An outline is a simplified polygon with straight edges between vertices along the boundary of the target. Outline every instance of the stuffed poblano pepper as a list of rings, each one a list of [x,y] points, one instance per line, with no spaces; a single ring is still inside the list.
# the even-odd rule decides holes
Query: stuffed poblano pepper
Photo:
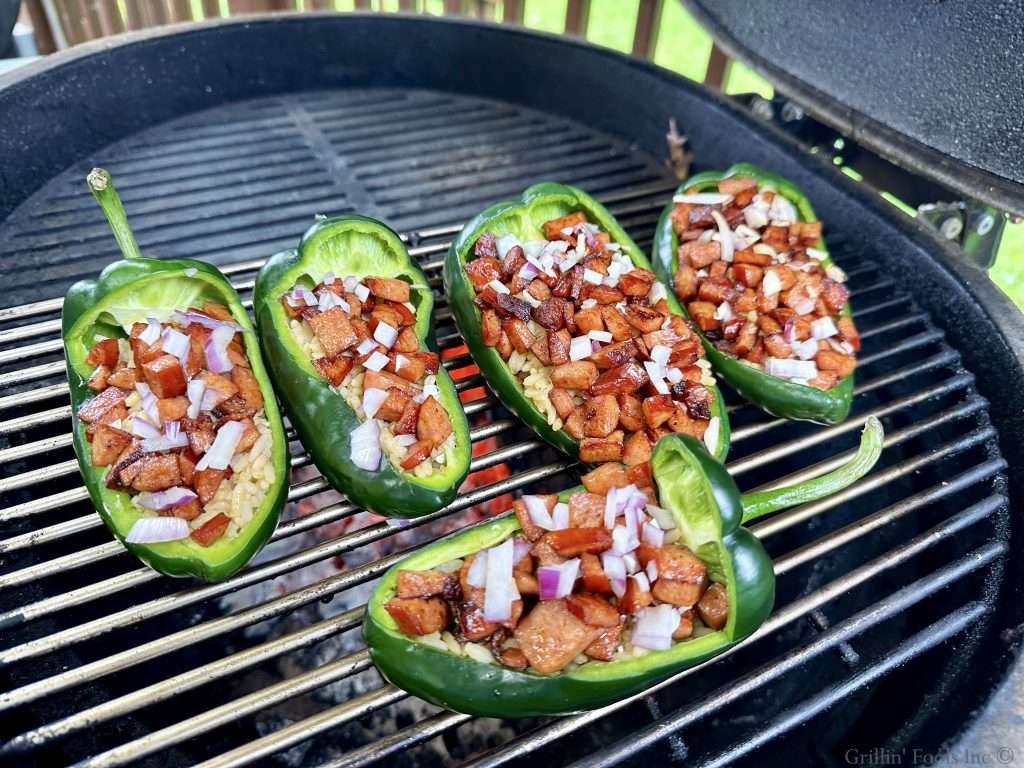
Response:
[[[270,538],[285,500],[288,483],[287,442],[253,327],[234,289],[215,267],[192,259],[159,260],[142,257],[108,173],[96,168],[88,175],[88,183],[103,210],[126,259],[106,267],[97,279],[77,283],[68,290],[63,305],[62,328],[73,414],[73,439],[82,474],[94,506],[112,533],[135,555],[160,573],[221,581],[242,567]]]
[[[828,424],[845,420],[851,406],[856,358],[861,343],[849,308],[845,273],[832,261],[822,237],[822,225],[805,195],[793,183],[750,164],[736,164],[724,172],[701,173],[684,182],[661,216],[655,235],[653,261],[660,276],[670,284],[701,332],[707,355],[718,375],[749,400],[776,416]]]
[[[701,439],[715,457],[723,461],[729,446],[729,426],[725,406],[699,339],[686,320],[677,301],[656,278],[646,257],[603,205],[576,187],[544,182],[528,188],[519,199],[493,204],[466,225],[447,253],[444,271],[446,292],[459,329],[486,380],[504,404],[548,442],[586,463],[623,462],[639,475],[646,472],[653,445],[664,435],[682,433]]]
[[[363,632],[373,661],[390,682],[428,701],[467,714],[507,718],[559,714],[600,707],[629,696],[721,652],[753,633],[768,617],[775,599],[773,562],[760,543],[742,524],[762,515],[833,494],[865,475],[879,458],[883,435],[879,421],[867,422],[856,457],[832,473],[786,488],[741,495],[730,474],[687,434],[662,437],[652,454],[653,485],[633,485],[624,466],[607,463],[584,475],[583,486],[555,496],[525,496],[514,503],[514,513],[440,540],[388,570],[370,599]]]
[[[384,515],[410,517],[430,513],[452,502],[469,468],[471,448],[467,421],[450,375],[440,364],[432,323],[433,294],[422,271],[409,256],[398,236],[383,224],[363,216],[350,215],[318,221],[302,237],[298,249],[277,254],[259,271],[254,294],[254,308],[267,362],[286,411],[317,467],[329,482],[357,505]]]

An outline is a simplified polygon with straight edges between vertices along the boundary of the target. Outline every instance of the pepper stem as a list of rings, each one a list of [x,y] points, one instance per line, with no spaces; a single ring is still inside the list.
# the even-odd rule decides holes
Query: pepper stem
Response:
[[[863,477],[877,462],[883,446],[884,430],[879,420],[873,416],[866,420],[857,453],[849,462],[835,470],[824,475],[790,486],[742,495],[743,523],[783,509],[817,500],[841,491]]]
[[[87,182],[89,187],[104,213],[125,259],[137,259],[143,257],[130,226],[121,200],[114,187],[110,173],[106,170],[101,168],[94,168],[87,176]]]

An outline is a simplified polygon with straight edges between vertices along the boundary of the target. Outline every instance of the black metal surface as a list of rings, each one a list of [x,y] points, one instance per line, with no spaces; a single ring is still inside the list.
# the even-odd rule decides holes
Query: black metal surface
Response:
[[[402,727],[391,742],[368,742],[349,717],[312,740],[314,752],[367,760],[390,743],[394,760],[412,764],[402,750],[440,733],[452,761],[493,746],[483,764],[536,760],[517,749],[540,750],[551,765],[582,758],[660,719],[699,715],[700,722],[630,758],[635,763],[738,759],[737,743],[758,747],[759,758],[836,761],[844,746],[907,745],[933,749],[962,728],[1011,666],[1020,644],[1022,563],[1001,553],[1019,547],[1019,510],[1005,508],[1000,495],[1021,496],[1024,389],[1021,318],[979,270],[957,263],[952,250],[823,163],[732,106],[673,75],[599,49],[502,28],[397,18],[303,18],[213,24],[175,34],[144,34],[45,61],[0,89],[0,142],[25,148],[2,166],[4,306],[51,297],[113,257],[112,245],[80,181],[90,165],[103,162],[116,174],[145,251],[159,255],[193,254],[223,264],[258,258],[293,242],[313,214],[359,208],[409,233],[435,275],[445,236],[428,228],[460,222],[483,205],[545,177],[577,183],[607,200],[644,247],[671,185],[660,166],[669,116],[691,139],[699,170],[748,159],[788,175],[810,192],[840,264],[850,272],[866,348],[854,418],[879,410],[893,439],[876,478],[820,509],[817,519],[783,516],[757,526],[780,568],[779,614],[763,639],[661,691],[593,722],[555,739],[558,722],[509,742],[523,727],[484,731],[483,743],[451,715],[395,723],[390,709],[377,713],[383,727]],[[183,592],[182,583],[149,579],[129,557],[106,552],[87,566],[43,574],[0,594],[7,621],[0,654],[136,605],[148,617],[10,664],[1,672],[4,690],[69,674],[85,664],[209,622],[223,607],[211,597],[168,610],[151,601]],[[51,309],[4,320],[0,366],[4,395],[56,386],[54,394],[25,406],[8,401],[0,450],[59,437],[68,430],[59,367],[28,378],[22,368],[60,362]],[[0,718],[3,739],[264,641],[239,631],[48,696]],[[751,408],[740,408],[731,468],[746,489],[780,478],[852,446],[857,421],[833,430],[772,422]],[[55,742],[31,758],[61,764],[134,739],[266,683],[241,674]],[[43,533],[32,545],[0,555],[0,578],[110,540],[80,500],[2,523],[2,540]],[[3,494],[3,508],[79,487],[66,445],[8,462],[2,482],[37,470],[41,475]],[[246,717],[150,757],[153,765],[187,764],[257,740],[279,722]],[[26,622],[15,614],[106,580],[110,587]],[[315,531],[314,544],[335,543],[341,553],[362,545],[364,534]],[[746,674],[763,682],[716,712],[711,706]],[[517,470],[539,468],[553,456],[532,448],[512,462]],[[297,652],[259,674],[294,675],[304,656]],[[457,340],[443,306],[438,313],[438,334],[450,344]],[[367,693],[353,698],[374,711],[392,694]],[[970,621],[932,628],[955,605]],[[60,102],[78,118],[44,123]],[[915,597],[911,608],[891,596],[903,587]],[[782,660],[790,653],[805,654],[788,675]],[[234,272],[241,285],[251,284],[252,264]],[[783,727],[794,712],[812,728]],[[501,441],[510,447],[529,436],[513,431]],[[484,416],[499,425],[505,412],[488,407]],[[291,618],[304,628],[314,618],[300,610]],[[275,711],[286,723],[309,712]],[[565,472],[545,482],[565,485]],[[284,580],[293,565],[274,570]]]
[[[1024,126],[1019,118],[1024,108],[1024,63],[1018,53],[1024,46],[1024,4],[1017,0],[948,0],[944,2],[785,0],[768,3],[749,3],[741,0],[683,1],[729,54],[750,64],[815,116],[909,170],[1014,214],[1024,216]]]

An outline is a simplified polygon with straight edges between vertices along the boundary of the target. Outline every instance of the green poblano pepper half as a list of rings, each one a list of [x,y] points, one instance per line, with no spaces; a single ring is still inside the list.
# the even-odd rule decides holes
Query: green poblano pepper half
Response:
[[[822,390],[806,385],[787,381],[746,364],[721,351],[697,329],[701,336],[707,357],[717,374],[748,400],[773,415],[785,418],[827,424],[839,423],[846,418],[851,408],[855,376],[849,375],[830,390]],[[817,217],[807,197],[798,187],[787,180],[751,164],[741,163],[732,166],[725,171],[711,171],[698,174],[683,182],[674,194],[682,194],[689,190],[696,192],[714,191],[722,179],[736,176],[753,177],[761,185],[768,185],[791,202],[796,209],[801,221],[816,221]],[[657,274],[671,287],[679,266],[678,256],[679,240],[673,229],[670,218],[674,205],[670,200],[660,216],[654,238],[652,258]],[[833,263],[823,238],[814,247],[827,255],[821,262],[823,267]],[[843,315],[851,315],[851,309],[848,303],[842,310]]]
[[[114,536],[144,562],[164,575],[197,577],[210,581],[222,581],[240,569],[262,548],[273,532],[287,496],[289,468],[287,442],[272,388],[264,368],[254,328],[234,288],[215,266],[189,259],[158,260],[142,256],[108,172],[95,168],[88,176],[89,185],[102,208],[125,258],[106,267],[96,280],[79,281],[66,292],[62,313],[62,333],[72,409],[73,442],[83,478],[95,508]],[[150,318],[166,320],[173,311],[201,306],[205,299],[226,305],[241,328],[245,352],[263,395],[265,415],[272,435],[272,456],[276,478],[250,521],[235,537],[224,536],[206,548],[190,539],[152,544],[127,543],[123,540],[140,514],[127,492],[109,489],[103,480],[107,467],[93,467],[85,424],[76,417],[82,406],[96,395],[86,386],[93,369],[85,361],[97,335],[109,338],[126,338],[132,325]]]
[[[579,456],[579,443],[566,431],[553,429],[543,414],[531,401],[497,350],[483,343],[480,308],[474,303],[475,292],[464,266],[472,256],[474,244],[482,233],[491,232],[498,236],[512,234],[522,241],[543,239],[543,223],[582,210],[590,222],[607,232],[629,257],[634,266],[654,271],[646,256],[607,209],[590,195],[572,186],[547,182],[533,185],[525,190],[519,199],[499,202],[488,207],[466,224],[448,250],[444,267],[444,285],[457,326],[488,385],[506,406],[546,441],[575,458]],[[730,445],[729,419],[722,394],[716,386],[711,388],[713,395],[712,416],[718,416],[720,425],[717,445],[713,453],[718,460],[724,461]],[[666,300],[672,313],[686,315],[669,287]]]
[[[395,685],[434,704],[471,715],[509,718],[562,714],[602,707],[640,692],[669,677],[717,655],[751,635],[768,618],[774,604],[775,578],[771,558],[756,537],[741,525],[766,514],[832,495],[864,476],[879,459],[883,441],[882,425],[872,417],[866,424],[857,453],[847,464],[828,474],[791,486],[742,495],[726,469],[711,457],[701,443],[688,435],[670,435],[659,440],[652,457],[653,477],[661,506],[672,512],[685,544],[707,564],[709,578],[726,586],[730,612],[724,628],[677,643],[667,650],[607,662],[591,661],[572,670],[547,676],[484,663],[422,643],[402,632],[383,606],[395,595],[399,570],[428,570],[498,544],[521,531],[517,518],[509,514],[440,540],[393,566],[384,576],[369,601],[363,630],[372,660],[385,677]],[[582,489],[582,485],[559,494],[562,501]]]
[[[259,270],[254,293],[254,311],[268,365],[285,410],[312,459],[329,483],[355,504],[382,515],[411,518],[435,511],[452,502],[468,471],[471,457],[471,445],[467,421],[452,379],[442,365],[436,375],[440,403],[450,418],[455,440],[442,468],[423,478],[395,467],[385,458],[377,472],[360,469],[351,460],[350,434],[361,424],[358,414],[316,369],[309,355],[297,342],[282,304],[282,296],[299,284],[312,288],[328,273],[343,276],[398,278],[410,283],[410,300],[416,311],[415,333],[426,350],[437,352],[432,316],[434,296],[423,272],[410,257],[398,235],[379,221],[357,215],[347,215],[318,221],[302,237],[297,249],[276,254]]]

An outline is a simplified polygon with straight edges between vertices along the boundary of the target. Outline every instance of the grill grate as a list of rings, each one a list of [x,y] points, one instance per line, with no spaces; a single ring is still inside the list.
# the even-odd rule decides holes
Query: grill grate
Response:
[[[371,519],[328,489],[293,438],[291,504],[270,545],[253,565],[224,584],[204,585],[161,578],[124,553],[88,505],[70,448],[69,409],[58,335],[60,299],[46,299],[115,258],[111,239],[81,180],[94,160],[112,169],[145,251],[165,256],[198,256],[222,265],[246,300],[263,255],[293,244],[312,213],[358,209],[395,225],[437,288],[443,255],[460,222],[484,205],[545,176],[581,185],[606,202],[644,249],[673,183],[650,157],[581,125],[499,102],[428,92],[353,90],[261,99],[226,106],[170,123],[119,143],[52,180],[3,223],[11,247],[0,259],[8,295],[26,303],[0,310],[0,625],[2,754],[26,753],[32,760],[110,766],[132,763],[242,766],[273,758],[284,764],[346,766],[448,762],[491,767],[525,761],[540,749],[554,764],[608,765],[651,757],[718,766],[771,743],[840,701],[854,709],[867,688],[913,664],[965,665],[992,603],[1006,548],[1002,470],[985,402],[942,332],[839,222],[829,222],[830,246],[849,275],[864,346],[852,419],[829,429],[772,419],[737,401],[730,406],[735,431],[730,469],[744,489],[804,478],[829,470],[849,455],[867,415],[882,417],[888,431],[883,461],[867,479],[835,497],[781,514],[752,527],[777,560],[778,598],[776,612],[758,633],[717,661],[683,673],[645,694],[593,713],[515,724],[481,721],[412,703],[374,673],[356,632],[372,582],[406,550],[491,512],[509,492],[566,487],[577,476],[575,464],[545,447],[485,393],[465,351],[445,360],[467,398],[474,442],[473,485],[452,506],[400,530]],[[460,341],[442,296],[435,316],[440,343],[451,351]],[[951,638],[959,645],[959,662],[928,654]],[[713,719],[732,724],[718,736],[703,727]],[[380,132],[382,118],[406,128]]]

